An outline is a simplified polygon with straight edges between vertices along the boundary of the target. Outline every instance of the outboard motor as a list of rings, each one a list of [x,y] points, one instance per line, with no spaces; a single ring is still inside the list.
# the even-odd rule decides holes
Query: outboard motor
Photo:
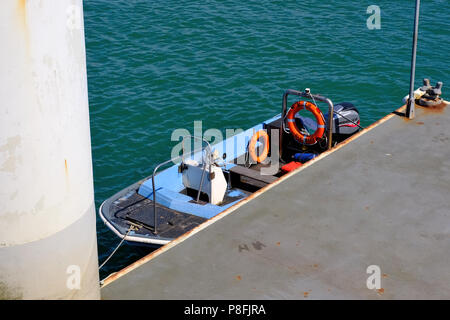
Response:
[[[355,106],[351,103],[347,102],[342,102],[334,105],[333,130],[333,141],[340,142],[344,140],[359,131],[360,127],[360,119],[359,112]],[[328,123],[328,114],[325,114],[326,123]]]

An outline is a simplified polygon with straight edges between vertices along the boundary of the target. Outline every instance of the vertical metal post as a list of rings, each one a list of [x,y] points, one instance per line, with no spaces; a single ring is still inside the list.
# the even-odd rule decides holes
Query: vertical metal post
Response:
[[[414,31],[413,36],[412,54],[411,65],[410,83],[409,98],[407,105],[406,111],[406,115],[409,119],[413,119],[415,115],[415,109],[414,86],[415,77],[416,57],[417,46],[418,28],[419,22],[420,4],[420,0],[416,0],[415,11]]]
[[[279,156],[280,160],[282,158],[283,148],[282,149],[283,143],[284,123],[284,118],[286,114],[287,110],[287,99],[289,92],[289,90],[286,90],[283,95],[282,102],[281,120],[279,134]]]
[[[206,163],[203,163],[202,173],[197,195],[196,200],[197,204],[199,202],[200,194],[201,196],[201,191],[204,180],[205,173],[206,167]]]
[[[333,144],[332,138],[334,117],[334,106],[331,100],[327,98],[325,99],[329,107],[328,117],[327,132],[327,149],[329,150],[332,148]]]
[[[157,213],[156,196],[155,179],[156,170],[158,167],[154,170],[152,177],[153,198],[154,219],[154,233],[156,236],[157,232]]]

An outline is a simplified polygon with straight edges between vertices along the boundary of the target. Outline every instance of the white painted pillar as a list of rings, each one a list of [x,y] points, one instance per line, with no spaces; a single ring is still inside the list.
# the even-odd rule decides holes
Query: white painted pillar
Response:
[[[97,249],[87,86],[82,0],[0,0],[0,299],[99,299],[98,257]]]

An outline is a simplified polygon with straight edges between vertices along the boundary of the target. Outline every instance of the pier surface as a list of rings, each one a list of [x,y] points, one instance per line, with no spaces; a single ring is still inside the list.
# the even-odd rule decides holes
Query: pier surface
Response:
[[[175,241],[109,278],[101,290],[102,299],[450,299],[450,125],[450,107],[434,110],[416,108],[416,118],[412,121],[395,114],[389,115],[334,150],[324,154],[299,170],[264,190],[231,212],[226,212],[201,230]],[[366,269],[374,264],[380,268],[381,288],[368,289],[367,280],[371,275]]]

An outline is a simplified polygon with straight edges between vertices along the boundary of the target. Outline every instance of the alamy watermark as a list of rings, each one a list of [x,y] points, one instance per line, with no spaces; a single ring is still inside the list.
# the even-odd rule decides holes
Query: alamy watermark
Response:
[[[381,29],[381,10],[379,6],[375,5],[371,5],[367,7],[366,13],[371,15],[367,18],[366,24],[368,29],[371,30],[377,29]]]
[[[224,136],[221,130],[214,128],[210,128],[203,132],[202,121],[194,121],[194,130],[193,134],[188,130],[184,128],[179,128],[174,130],[171,135],[171,141],[179,141],[172,149],[171,158],[173,163],[178,164],[185,159],[192,159],[200,162],[204,160],[204,156],[205,150],[208,150],[208,143],[211,147],[210,154],[215,152],[217,160],[221,158],[223,163],[232,162],[242,165],[256,164],[256,160],[249,156],[250,141],[259,130],[263,131],[270,135],[267,156],[262,162],[267,165],[261,168],[261,175],[273,175],[277,173],[279,169],[279,130],[274,128],[268,133],[266,129],[251,129],[247,130],[239,129],[226,129]],[[255,146],[254,154],[259,157],[261,155],[264,143],[258,139]]]
[[[381,289],[381,270],[379,266],[377,265],[371,265],[367,267],[366,272],[366,273],[371,275],[367,278],[366,284],[367,288],[371,290],[377,289],[377,290]]]
[[[70,290],[80,290],[81,288],[81,270],[79,266],[77,265],[69,265],[66,270],[66,274],[68,274],[68,276],[66,282],[66,287]]]

